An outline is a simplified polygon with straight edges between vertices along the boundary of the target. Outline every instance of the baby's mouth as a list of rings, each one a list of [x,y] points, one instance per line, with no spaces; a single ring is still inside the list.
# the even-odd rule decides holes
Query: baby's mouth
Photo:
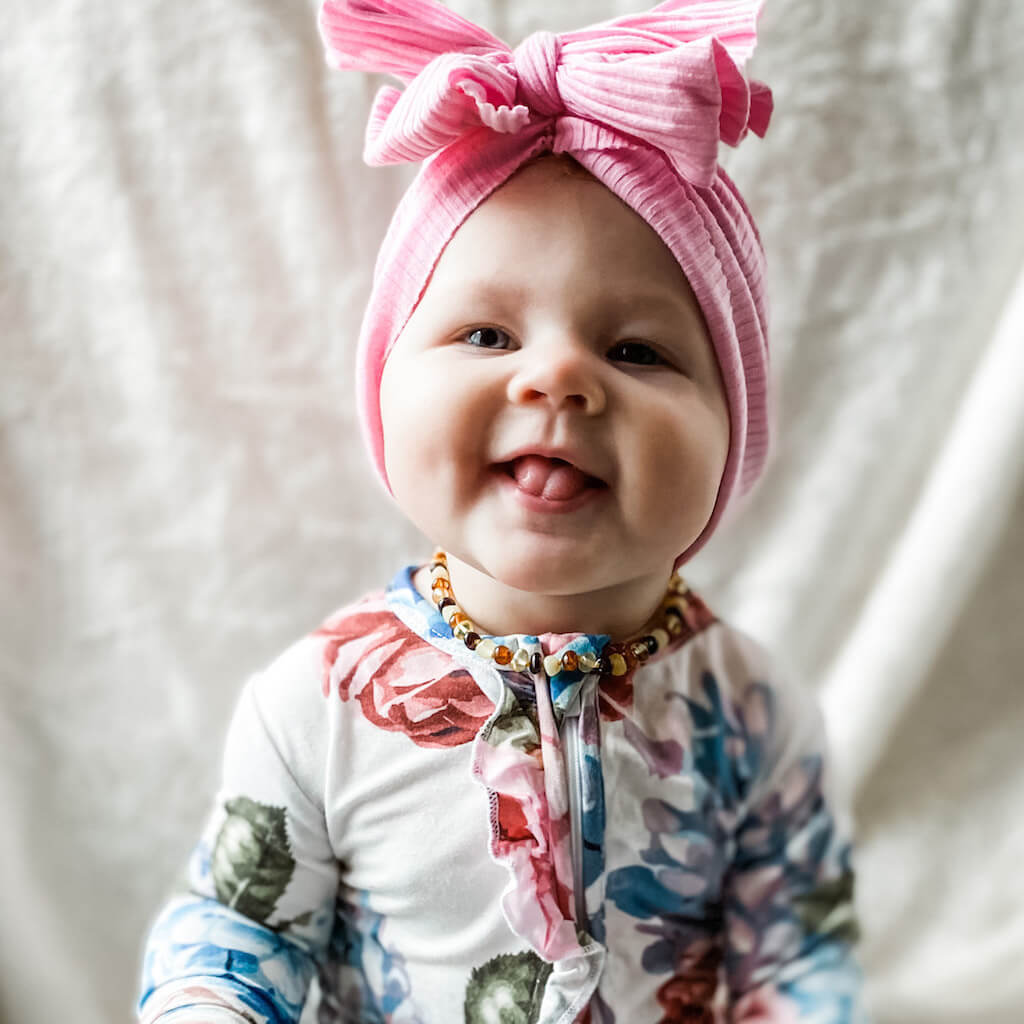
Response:
[[[528,494],[554,502],[569,501],[592,489],[606,489],[607,485],[603,480],[585,473],[577,467],[563,459],[531,454],[518,457],[508,462],[499,464],[498,468],[513,479],[521,489]]]

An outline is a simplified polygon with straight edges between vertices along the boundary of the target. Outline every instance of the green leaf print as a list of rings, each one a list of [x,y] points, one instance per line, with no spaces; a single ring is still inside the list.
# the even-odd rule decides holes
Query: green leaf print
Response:
[[[534,1024],[538,1019],[546,982],[553,965],[542,961],[533,951],[500,955],[473,970],[467,985],[464,1008],[465,1012],[465,1024]]]
[[[826,934],[853,943],[859,938],[859,929],[854,912],[853,897],[854,876],[852,872],[846,872],[838,878],[824,883],[805,895],[796,898],[794,902],[797,915],[806,929],[817,934]]]
[[[265,924],[274,911],[276,903],[287,887],[295,868],[286,831],[284,808],[264,805],[242,795],[225,802],[227,816],[218,834],[211,858],[211,868],[218,900],[261,924]]]
[[[501,704],[485,736],[486,741],[493,746],[505,743],[530,755],[540,747],[540,737],[535,708],[524,707],[510,688],[506,687],[503,693]]]

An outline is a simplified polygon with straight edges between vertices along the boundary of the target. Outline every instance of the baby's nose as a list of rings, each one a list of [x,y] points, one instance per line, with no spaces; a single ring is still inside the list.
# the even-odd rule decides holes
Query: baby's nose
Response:
[[[600,413],[605,407],[606,398],[595,356],[581,344],[549,345],[532,353],[524,353],[527,357],[523,366],[509,382],[508,395],[510,401],[517,404],[546,402],[557,408],[570,408],[592,415]]]

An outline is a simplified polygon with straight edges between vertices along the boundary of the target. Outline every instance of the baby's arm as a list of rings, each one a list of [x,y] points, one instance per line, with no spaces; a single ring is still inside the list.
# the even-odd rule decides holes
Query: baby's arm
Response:
[[[860,995],[861,975],[851,952],[857,935],[852,902],[853,877],[848,837],[826,786],[823,721],[811,697],[787,694],[776,701],[771,741],[738,822],[735,853],[725,888],[725,965],[732,998],[732,1022],[745,1024],[863,1024],[865,1019]]]
[[[224,758],[223,781],[212,816],[189,864],[189,893],[169,902],[153,927],[145,951],[140,1017],[143,1024],[239,1024],[283,1024],[298,1021],[317,962],[324,954],[333,921],[338,867],[327,837],[323,808],[308,784],[318,742],[308,729],[299,728],[290,740],[280,728],[275,737],[261,708],[262,677],[255,677],[244,690],[230,728]]]

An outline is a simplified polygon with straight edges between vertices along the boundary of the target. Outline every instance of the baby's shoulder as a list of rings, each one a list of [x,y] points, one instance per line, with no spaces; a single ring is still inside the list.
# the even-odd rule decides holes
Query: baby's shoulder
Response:
[[[795,673],[783,664],[778,651],[772,650],[750,633],[719,617],[715,618],[685,643],[667,655],[660,664],[661,686],[665,691],[676,694],[703,719],[730,733],[748,736],[758,734],[772,745],[787,743],[797,734],[808,737],[821,731],[821,717],[815,692],[796,678]]]
[[[637,730],[662,740],[681,740],[693,763],[720,793],[737,805],[758,799],[796,766],[803,778],[817,777],[824,753],[825,732],[815,693],[781,668],[778,657],[752,635],[716,617],[683,643],[652,662],[637,681],[635,706]]]
[[[352,659],[368,656],[391,635],[401,632],[405,629],[388,606],[385,591],[372,592],[331,612],[322,622],[290,645],[253,676],[249,684],[265,720],[280,723],[323,718],[323,700],[332,690],[332,675],[336,670],[340,651]]]
[[[686,691],[701,683],[710,684],[727,700],[739,700],[752,687],[762,686],[773,690],[788,687],[784,673],[780,671],[774,652],[750,633],[706,610],[700,622],[681,643],[677,643],[652,664],[661,666],[665,684]]]

